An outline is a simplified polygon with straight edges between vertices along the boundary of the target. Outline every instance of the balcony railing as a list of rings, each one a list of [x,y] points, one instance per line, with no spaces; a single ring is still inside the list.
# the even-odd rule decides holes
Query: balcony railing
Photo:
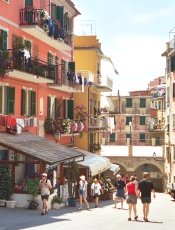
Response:
[[[53,80],[55,83],[57,80],[57,66],[53,65],[33,57],[24,55],[23,50],[19,49],[9,49],[7,50],[0,50],[0,75],[3,75],[10,71],[13,71],[14,69],[28,73],[35,75],[37,78],[40,77],[47,78]]]
[[[106,87],[112,90],[113,86],[113,80],[110,78],[106,76],[103,76],[99,74],[97,76],[97,82],[96,83],[98,87]]]
[[[107,126],[107,122],[105,118],[99,118],[91,117],[90,120],[89,125],[89,129],[96,129],[101,130],[102,128],[102,130],[107,128],[108,124]]]
[[[70,46],[72,45],[72,31],[68,31],[67,29],[61,27],[59,22],[58,20],[54,20],[48,15],[47,11],[40,9],[25,8],[20,10],[20,25],[30,26],[32,25],[36,25],[43,29],[46,32],[49,37],[53,37],[56,40],[61,41]]]

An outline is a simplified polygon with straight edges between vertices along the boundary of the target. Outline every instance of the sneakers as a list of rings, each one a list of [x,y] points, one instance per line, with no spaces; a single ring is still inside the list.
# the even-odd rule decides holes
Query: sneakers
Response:
[[[45,215],[45,212],[43,211],[42,210],[41,215]]]
[[[45,210],[45,214],[48,214],[48,210]]]

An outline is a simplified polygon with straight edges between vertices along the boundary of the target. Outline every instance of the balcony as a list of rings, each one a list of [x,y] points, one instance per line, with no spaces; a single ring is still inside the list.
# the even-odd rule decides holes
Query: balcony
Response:
[[[9,62],[12,70],[12,66],[14,71],[10,72],[9,71],[9,76],[16,78],[38,83],[52,83],[57,81],[57,77],[56,66],[51,64],[48,65],[48,63],[33,57],[31,57],[29,51],[25,51],[28,52],[28,56],[24,55],[25,49],[10,49],[2,52],[8,52]]]
[[[58,21],[53,21],[49,15],[48,15],[47,11],[39,9],[33,9],[25,8],[20,10],[20,29],[25,32],[34,36],[43,42],[48,44],[54,48],[55,48],[61,51],[69,51],[73,48],[71,48],[72,44],[72,33],[63,28],[59,27]]]
[[[96,89],[100,92],[112,92],[113,82],[114,81],[110,78],[106,76],[102,76],[99,74],[95,74],[92,72],[88,70],[77,70],[77,75],[78,75],[84,78],[84,85],[89,85],[87,84],[92,83],[98,88]]]
[[[91,116],[93,117],[90,117],[89,125],[89,129],[92,130],[105,130],[107,127],[107,121],[104,117],[100,118],[96,117]]]
[[[96,80],[96,82],[95,83],[98,89],[98,91],[103,92],[112,92],[113,84],[113,80],[110,78],[106,76],[101,76],[103,75],[98,74]]]

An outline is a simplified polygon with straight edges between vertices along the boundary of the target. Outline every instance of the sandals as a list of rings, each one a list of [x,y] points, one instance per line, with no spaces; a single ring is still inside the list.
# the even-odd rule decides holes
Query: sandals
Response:
[[[128,218],[128,221],[131,221],[131,218]]]
[[[138,216],[135,216],[134,220],[135,219],[137,222]]]

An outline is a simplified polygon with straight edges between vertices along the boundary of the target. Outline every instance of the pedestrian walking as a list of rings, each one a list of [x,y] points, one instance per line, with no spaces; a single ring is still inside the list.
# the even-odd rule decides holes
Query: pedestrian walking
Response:
[[[83,199],[86,204],[88,211],[89,209],[89,205],[87,201],[87,190],[88,184],[84,175],[82,175],[80,176],[79,187],[79,197],[80,205],[79,210],[83,209],[82,208],[82,207]]]
[[[52,187],[51,183],[49,179],[47,179],[47,175],[48,174],[44,173],[43,172],[42,177],[39,183],[39,188],[41,191],[41,196],[43,207],[42,205],[43,211],[42,209],[41,215],[48,214],[48,199],[50,194],[50,190]]]
[[[153,193],[153,197],[155,198],[156,197],[154,189],[154,185],[153,184],[149,179],[149,174],[148,172],[144,172],[143,177],[143,178],[140,182],[139,180],[138,191],[139,196],[141,199],[141,201],[143,205],[143,218],[145,222],[148,222],[149,207],[151,202],[151,193]]]
[[[91,186],[91,195],[93,196],[95,203],[95,208],[97,208],[98,207],[99,197],[100,196],[102,192],[102,188],[99,182],[97,181],[99,180],[95,178],[93,181],[92,185]]]
[[[126,190],[127,194],[126,201],[129,207],[129,212],[128,221],[131,221],[131,215],[133,209],[134,215],[134,219],[136,220],[138,219],[136,206],[137,202],[137,188],[135,182],[135,177],[133,176],[130,177],[130,183],[129,181],[126,185]]]
[[[115,206],[113,206],[117,208],[117,204],[116,204],[118,200],[121,202],[121,209],[123,209],[123,204],[125,196],[125,191],[126,193],[125,189],[126,185],[124,181],[121,179],[121,175],[119,174],[117,174],[116,178],[118,179],[115,181],[114,186],[116,190],[116,199]]]

